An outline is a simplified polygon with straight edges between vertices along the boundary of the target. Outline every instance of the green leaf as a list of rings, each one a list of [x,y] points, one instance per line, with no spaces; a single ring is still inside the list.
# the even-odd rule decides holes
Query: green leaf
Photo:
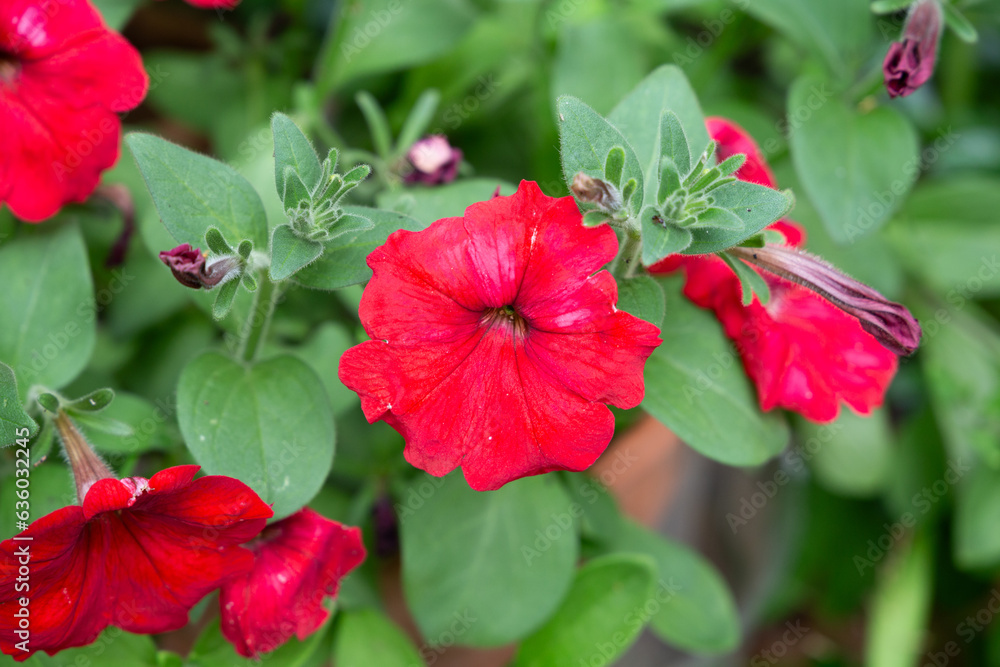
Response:
[[[538,628],[551,615],[570,586],[578,553],[578,529],[566,494],[553,476],[530,477],[514,481],[495,491],[482,493],[471,490],[457,471],[442,479],[424,477],[411,484],[399,512],[403,563],[403,584],[406,598],[423,635],[434,646],[447,631],[462,644],[476,646],[499,646],[521,638]]]
[[[653,598],[656,602],[650,621],[651,629],[665,641],[686,651],[701,653],[725,653],[736,648],[740,641],[740,619],[734,598],[722,577],[706,559],[688,547],[668,540],[630,521],[626,521],[614,544],[615,550],[645,554],[653,558],[657,567],[657,586]]]
[[[453,48],[473,24],[478,13],[467,0],[367,0],[359,3],[343,3],[331,18],[330,36],[319,58],[317,83],[318,95],[324,96],[348,81],[357,77],[405,68],[429,61]]]
[[[649,267],[670,255],[681,252],[690,246],[693,241],[693,235],[691,231],[662,221],[657,210],[651,206],[647,206],[643,211],[641,219],[642,247],[642,264]]]
[[[964,16],[959,9],[949,2],[940,3],[943,10],[945,23],[961,40],[972,45],[978,41],[978,32],[972,23]]]
[[[205,243],[211,252],[218,255],[230,255],[234,254],[232,247],[228,244],[219,230],[214,227],[209,227],[205,234]]]
[[[250,366],[244,366],[216,352],[205,352],[186,365],[180,377],[177,396],[178,421],[185,440],[194,457],[207,473],[235,477],[251,486],[266,503],[273,503],[275,518],[282,518],[298,510],[314,496],[324,481],[332,463],[335,437],[333,418],[324,388],[312,370],[297,358],[285,355],[272,358]]]
[[[744,228],[744,223],[742,219],[734,213],[726,209],[715,207],[710,207],[698,213],[695,222],[688,228],[693,230],[709,228],[720,229],[725,231],[742,232]]]
[[[57,390],[74,379],[88,363],[95,344],[97,309],[94,300],[91,275],[83,240],[77,225],[57,218],[37,227],[22,225],[18,236],[0,245],[0,308],[4,320],[0,328],[0,360],[12,367],[17,378],[20,398],[24,401],[31,386],[40,385]]]
[[[318,186],[322,176],[322,169],[319,158],[311,142],[294,122],[287,116],[281,113],[275,113],[271,119],[271,126],[274,143],[274,170],[276,190],[280,197],[285,191],[285,169],[291,167],[310,193]]]
[[[301,238],[287,225],[280,225],[274,229],[272,234],[270,276],[273,281],[278,282],[285,280],[320,257],[324,251],[324,247],[322,243]]]
[[[231,309],[234,303],[241,280],[231,279],[214,289],[215,297],[212,308],[212,315],[216,320],[220,320],[224,319]]]
[[[604,176],[606,181],[617,188],[621,186],[623,172],[625,161],[625,153],[622,148],[616,146],[609,151],[606,157],[604,169]]]
[[[708,457],[730,465],[750,466],[760,464],[780,452],[788,442],[788,429],[780,413],[761,414],[755,393],[744,371],[738,355],[722,332],[719,324],[711,314],[689,303],[680,293],[681,282],[675,278],[660,280],[666,294],[666,317],[661,328],[662,343],[647,361],[644,374],[646,393],[642,406],[692,447]]]
[[[343,214],[331,228],[327,232],[327,238],[332,240],[342,235],[348,234],[353,235],[374,229],[374,222],[364,215],[356,214]]]
[[[381,106],[375,98],[366,91],[361,91],[356,94],[355,99],[367,123],[377,155],[384,160],[389,159],[392,145],[392,138],[388,120]]]
[[[310,190],[303,182],[294,168],[286,165],[284,179],[284,189],[281,195],[282,199],[282,203],[286,211],[297,209],[302,202],[311,202]]]
[[[63,667],[71,665],[93,665],[99,663],[101,667],[157,667],[156,646],[150,636],[127,633],[116,627],[109,627],[93,642],[87,646],[60,651],[57,656],[49,656],[40,652],[33,655],[31,659],[23,664],[35,667]]]
[[[921,277],[960,308],[969,300],[993,298],[1000,294],[1000,254],[990,250],[1000,248],[1000,225],[996,225],[997,213],[1000,209],[1000,179],[970,174],[946,180],[921,183],[907,200],[897,215],[885,228],[883,234],[909,271]]]
[[[676,167],[678,174],[682,177],[687,175],[692,170],[692,149],[679,117],[671,110],[667,109],[663,112],[660,122],[660,148],[659,157],[662,164],[663,158],[669,158]]]
[[[731,256],[727,253],[719,253],[719,257],[730,267],[740,280],[742,296],[742,303],[745,307],[753,302],[753,295],[756,294],[762,305],[766,305],[770,297],[770,291],[766,282],[758,272],[739,258]]]
[[[111,436],[123,438],[135,436],[135,431],[129,424],[113,418],[106,413],[97,413],[75,412],[71,414],[73,421],[87,430],[100,432]]]
[[[267,218],[260,197],[246,179],[229,166],[152,135],[141,133],[131,133],[125,138],[134,156],[162,220],[167,229],[178,242],[199,246],[209,227],[216,227],[232,242],[250,238],[258,248],[267,246]]]
[[[822,79],[805,76],[796,81],[789,95],[789,118],[799,118],[808,113],[808,120],[793,125],[790,141],[791,155],[804,189],[820,214],[827,230],[837,243],[846,244],[880,227],[902,203],[920,171],[917,134],[908,120],[893,108],[883,106],[865,114],[850,108],[832,93],[827,82]]]
[[[665,313],[665,299],[663,291],[658,282],[649,275],[642,274],[628,279],[618,280],[618,299],[617,308],[657,326],[661,326]]]
[[[422,92],[410,112],[402,127],[397,141],[396,152],[399,155],[405,154],[412,146],[425,132],[433,119],[435,113],[440,102],[441,95],[436,89],[430,89]]]
[[[211,622],[200,636],[191,651],[185,667],[260,667],[263,663],[270,667],[322,667],[329,662],[329,641],[328,634],[331,623],[327,622],[304,640],[299,640],[294,636],[276,650],[258,658],[243,658],[236,653],[231,643],[222,635],[218,619]]]
[[[918,536],[903,547],[902,554],[898,551],[881,574],[873,596],[868,622],[864,664],[870,667],[909,667],[922,662],[921,657],[925,649],[925,639],[930,615],[933,585],[933,560],[930,542],[923,536]]]
[[[893,437],[885,410],[875,410],[871,416],[862,417],[844,408],[835,422],[822,425],[802,420],[798,429],[804,442],[812,438],[823,445],[813,453],[810,463],[818,481],[829,490],[842,495],[860,497],[871,497],[880,493],[898,471],[893,469]]]
[[[655,183],[660,163],[661,125],[663,112],[669,110],[676,114],[690,145],[698,155],[709,142],[703,114],[697,98],[683,72],[677,66],[667,65],[659,68],[649,75],[613,109],[608,119],[626,138],[633,148],[646,177],[646,183]],[[650,200],[653,188],[649,187],[645,199]]]
[[[628,554],[615,554],[591,560],[580,569],[569,592],[556,612],[543,627],[522,642],[512,667],[573,667],[593,664],[610,665],[636,640],[645,623],[640,611],[654,596],[655,567],[649,558]]]
[[[253,241],[248,240],[241,241],[237,250],[238,254],[245,262],[249,257],[253,250]]]
[[[67,412],[99,412],[108,407],[115,397],[115,393],[113,389],[109,388],[103,388],[94,391],[69,403],[66,407]]]
[[[334,642],[333,658],[337,667],[412,667],[423,664],[423,659],[401,629],[379,611],[372,609],[364,609],[357,611],[345,611],[340,614]]]
[[[869,9],[876,14],[888,14],[897,12],[906,9],[913,4],[913,0],[874,0]]]
[[[38,424],[25,412],[18,393],[16,377],[13,369],[0,361],[0,449],[14,444],[20,439],[34,437],[38,430]]]
[[[164,450],[169,448],[175,439],[179,440],[171,423],[173,406],[161,402],[153,404],[138,396],[118,391],[114,400],[102,414],[120,424],[129,426],[129,433],[125,435],[114,435],[94,428],[88,423],[78,423],[89,443],[102,452],[116,454],[139,454],[154,450]]]
[[[332,290],[363,282],[371,278],[371,270],[365,262],[367,256],[377,247],[383,244],[391,233],[399,229],[418,231],[424,229],[426,225],[412,218],[393,212],[361,207],[345,207],[344,211],[366,218],[374,224],[370,229],[340,236],[326,243],[321,257],[294,275],[293,280],[300,285],[317,289]]]
[[[61,402],[58,397],[50,393],[44,392],[39,394],[36,400],[41,407],[52,414],[57,414],[61,408]]]
[[[866,54],[873,32],[868,0],[841,0],[832,3],[827,0],[753,0],[745,5],[746,11],[781,31],[791,40],[802,48],[818,54],[833,72],[842,78],[848,77]]]
[[[944,478],[947,483],[954,483],[960,479],[956,490],[953,544],[955,564],[962,569],[993,569],[1000,561],[1000,531],[995,530],[1000,518],[1000,471],[976,463],[971,456],[960,456],[949,462],[949,468]]]
[[[791,206],[791,200],[782,192],[756,184],[737,180],[726,184],[712,191],[715,207],[727,210],[742,220],[742,228],[730,229],[719,227],[695,227],[689,228],[693,235],[692,243],[681,252],[685,254],[705,254],[718,252],[740,244],[745,239],[758,233],[787,214]]]
[[[643,201],[643,170],[627,140],[615,127],[580,100],[570,97],[562,97],[556,102],[559,121],[561,156],[564,178],[570,184],[577,173],[582,172],[593,178],[603,179],[606,159],[609,152],[616,148],[624,149],[625,157],[623,180],[635,179],[637,186],[636,191],[630,201],[622,202],[637,216]]]

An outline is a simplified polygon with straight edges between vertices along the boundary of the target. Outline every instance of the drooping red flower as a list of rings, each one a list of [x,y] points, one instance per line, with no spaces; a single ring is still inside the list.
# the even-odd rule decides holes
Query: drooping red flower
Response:
[[[927,82],[934,72],[943,19],[942,10],[937,0],[918,0],[912,6],[901,40],[891,45],[883,64],[884,82],[891,98],[910,95]]]
[[[18,536],[0,543],[0,650],[20,661],[41,650],[52,655],[63,649],[91,644],[109,624],[134,633],[158,633],[180,628],[187,623],[189,608],[232,576],[251,570],[254,554],[239,545],[258,535],[273,512],[248,486],[235,479],[213,475],[194,479],[199,466],[185,465],[166,469],[148,478],[100,479],[90,484],[81,505],[68,506],[36,520]],[[17,613],[22,597],[27,597],[30,617],[29,635],[19,634]]]
[[[859,321],[804,287],[767,272],[760,273],[770,288],[770,302],[765,306],[755,297],[750,306],[743,306],[739,279],[721,259],[713,256],[686,256],[674,255],[651,267],[651,272],[662,273],[683,269],[686,275],[684,295],[697,305],[714,311],[728,337],[735,342],[748,375],[757,387],[760,406],[765,411],[778,407],[792,410],[816,422],[829,422],[838,417],[841,401],[864,416],[880,405],[897,368],[898,358],[861,327]],[[736,177],[773,188],[776,183],[756,143],[740,126],[722,118],[708,118],[707,125],[710,136],[717,142],[720,161],[740,152],[748,156]],[[795,223],[783,219],[769,228],[782,234],[788,246],[797,247],[804,243],[804,233]]]
[[[595,272],[617,254],[618,241],[610,226],[586,228],[573,198],[547,198],[533,182],[522,181],[516,193],[468,206],[464,217],[441,219],[422,232],[397,231],[367,258],[374,274],[362,297],[359,316],[371,340],[348,350],[340,361],[339,378],[359,395],[368,421],[385,420],[406,438],[405,458],[412,464],[440,477],[461,465],[469,485],[476,490],[495,489],[514,479],[560,469],[579,471],[591,465],[611,440],[615,421],[605,402],[624,408],[634,407],[644,398],[643,366],[659,342],[657,327],[616,309],[617,285],[608,271]]]
[[[0,203],[6,202],[16,216],[33,223],[54,215],[64,203],[84,201],[97,186],[101,172],[116,163],[119,152],[120,121],[116,113],[132,110],[144,99],[149,83],[138,53],[121,35],[108,29],[89,0],[7,0],[0,3],[0,129]]]
[[[269,526],[248,546],[255,556],[254,567],[249,573],[232,578],[220,589],[221,632],[241,656],[255,657],[278,648],[294,634],[300,640],[304,640],[324,623],[330,613],[321,605],[325,597],[336,597],[341,579],[364,561],[366,554],[359,528],[348,527],[324,517],[308,507]]]
[[[407,153],[407,159],[413,169],[405,177],[405,183],[423,183],[429,185],[434,185],[448,183],[456,178],[458,169],[463,157],[462,151],[451,146],[445,136],[439,135],[433,135],[424,138],[414,143]]]

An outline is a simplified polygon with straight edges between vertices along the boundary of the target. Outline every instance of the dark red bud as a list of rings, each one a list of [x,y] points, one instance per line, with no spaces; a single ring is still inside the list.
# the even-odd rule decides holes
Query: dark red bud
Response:
[[[906,96],[912,93],[929,80],[934,70],[943,17],[941,8],[936,0],[920,0],[912,6],[901,41],[892,43],[883,65],[885,84],[890,97]]]
[[[170,269],[175,277],[181,284],[194,289],[211,288],[221,283],[232,271],[237,269],[239,265],[235,258],[223,257],[208,265],[206,258],[199,249],[194,249],[188,244],[183,244],[171,250],[159,253],[159,257]]]
[[[412,171],[404,177],[406,183],[424,183],[429,185],[449,183],[456,178],[458,167],[461,162],[463,155],[462,151],[451,146],[444,135],[432,135],[415,142],[407,154],[407,159],[412,167]]]

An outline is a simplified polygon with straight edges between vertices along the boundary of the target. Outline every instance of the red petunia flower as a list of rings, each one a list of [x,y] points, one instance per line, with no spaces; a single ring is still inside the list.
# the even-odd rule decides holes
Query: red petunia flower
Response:
[[[341,579],[363,562],[366,555],[359,528],[349,528],[322,516],[308,507],[267,527],[256,540],[247,545],[256,556],[252,572],[231,579],[222,587],[220,597],[222,633],[242,656],[255,657],[278,648],[293,635],[303,640],[319,628],[330,614],[322,605],[324,597],[336,597]]]
[[[497,489],[513,479],[560,469],[579,471],[591,465],[609,443],[615,424],[606,402],[626,409],[638,405],[644,396],[643,366],[659,342],[657,327],[616,309],[617,287],[611,273],[597,270],[617,254],[618,240],[610,226],[586,228],[573,198],[547,198],[533,182],[522,181],[516,194],[468,206],[464,217],[440,219],[423,232],[397,231],[367,258],[374,274],[362,297],[359,316],[371,340],[348,350],[341,359],[339,374],[343,383],[359,394],[368,421],[384,420],[405,436],[407,461],[439,477],[461,465],[469,485],[476,490]]]
[[[18,536],[0,543],[0,649],[20,662],[41,649],[52,655],[63,649],[90,644],[110,624],[134,633],[160,633],[185,626],[190,608],[231,576],[250,571],[254,554],[239,545],[258,535],[273,512],[248,486],[235,479],[213,475],[194,479],[199,466],[185,465],[166,469],[147,479],[134,477],[124,479],[102,478],[90,484],[81,505],[68,506],[36,520]],[[28,609],[28,630],[20,626],[20,609]]]
[[[54,215],[64,203],[84,201],[96,188],[101,172],[116,163],[119,152],[120,121],[116,113],[133,109],[144,99],[149,83],[138,53],[123,37],[107,28],[95,8],[86,0],[8,0],[0,3],[0,129],[0,203],[6,202],[16,216],[34,223]]]
[[[722,324],[726,334],[737,346],[747,373],[756,386],[761,408],[766,411],[778,407],[795,411],[816,422],[827,422],[836,419],[842,401],[863,416],[881,405],[898,363],[896,355],[885,348],[852,317],[806,288],[767,272],[760,273],[770,288],[771,298],[766,307],[755,298],[749,306],[743,306],[739,279],[721,259],[713,256],[671,256],[651,268],[652,273],[661,273],[682,269],[686,272],[685,296],[700,307],[712,309]],[[776,182],[756,143],[741,127],[725,119],[709,117],[707,125],[710,136],[719,143],[717,152],[720,161],[740,152],[747,155],[746,163],[736,174],[739,178],[773,188]],[[803,231],[791,221],[779,221],[769,228],[781,233],[789,246],[800,246],[804,241]]]

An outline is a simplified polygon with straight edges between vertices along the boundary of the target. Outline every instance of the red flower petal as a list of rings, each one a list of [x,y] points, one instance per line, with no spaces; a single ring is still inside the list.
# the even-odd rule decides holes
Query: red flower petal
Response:
[[[522,182],[516,194],[469,206],[464,217],[439,220],[422,233],[397,232],[368,258],[374,276],[365,290],[359,313],[371,340],[348,351],[341,359],[340,378],[359,394],[368,421],[383,419],[406,437],[406,460],[434,475],[443,475],[461,465],[471,487],[481,490],[498,488],[513,479],[557,469],[581,470],[589,466],[606,447],[613,431],[613,418],[603,402],[631,408],[642,399],[642,370],[646,359],[659,342],[657,328],[614,308],[618,290],[608,273],[592,274],[617,253],[617,241],[610,227],[585,228],[573,198],[546,198],[534,183]]]
[[[137,107],[146,94],[148,83],[138,52],[118,34],[108,30],[87,0],[62,0],[54,5],[36,0],[17,0],[0,6],[0,48],[18,61],[13,72],[0,73],[0,127],[5,128],[0,144],[0,202],[6,202],[18,217],[35,222],[51,216],[65,203],[83,201],[94,191],[102,171],[115,164],[119,150],[120,121],[116,113]]]
[[[324,597],[336,597],[341,579],[363,561],[366,555],[360,529],[347,527],[325,518],[308,507],[268,527],[250,547],[256,556],[252,572],[231,579],[220,589],[221,630],[241,656],[255,657],[276,649],[294,635],[303,640],[318,629],[329,615],[322,605]]]
[[[728,336],[737,346],[747,373],[756,386],[761,407],[764,411],[779,407],[795,411],[814,421],[827,422],[837,418],[841,401],[862,415],[881,405],[898,363],[897,357],[863,329],[857,320],[803,287],[767,273],[761,273],[771,289],[771,299],[766,307],[756,299],[748,306],[743,306],[739,279],[721,259],[709,256],[671,256],[649,269],[653,273],[667,273],[683,268],[686,274],[684,293],[695,305],[713,310]],[[747,153],[748,161],[736,176],[774,188],[773,178],[753,139],[737,125],[724,119],[712,118],[707,120],[710,137],[719,142],[720,160],[737,153]],[[781,219],[768,228],[782,233],[788,245],[797,246],[805,242],[804,231],[793,222]]]
[[[210,476],[191,481],[198,466],[180,466],[159,472],[151,478],[103,479],[93,484],[82,506],[69,506],[35,521],[19,537],[32,537],[31,541],[8,540],[0,544],[0,650],[22,661],[31,655],[17,649],[13,612],[19,607],[18,597],[29,597],[31,619],[30,652],[44,650],[52,655],[65,648],[90,644],[108,624],[137,633],[155,633],[176,629],[186,624],[190,607],[229,578],[252,567],[253,554],[238,545],[257,535],[273,512],[245,484],[229,478]],[[30,591],[17,591],[18,550],[26,544],[30,547]]]

